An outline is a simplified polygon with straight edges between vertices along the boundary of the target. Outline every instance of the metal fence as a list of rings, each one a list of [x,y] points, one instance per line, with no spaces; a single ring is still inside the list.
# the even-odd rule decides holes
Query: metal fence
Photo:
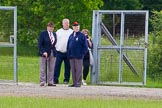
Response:
[[[97,84],[102,84],[135,85],[145,85],[146,83],[146,77],[147,55],[148,33],[148,11],[143,11],[137,10],[139,11],[129,10],[130,11],[122,10],[110,10],[112,11],[106,10],[95,10],[94,12],[93,10],[92,38],[94,46],[93,50],[93,54],[95,62],[95,63],[92,68],[91,75],[91,82]]]

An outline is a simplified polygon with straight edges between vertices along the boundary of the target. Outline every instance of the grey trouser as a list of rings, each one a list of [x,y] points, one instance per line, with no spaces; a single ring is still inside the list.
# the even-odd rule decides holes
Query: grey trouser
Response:
[[[74,59],[70,59],[70,64],[72,72],[72,77],[74,86],[75,85],[81,85],[82,75],[82,71],[83,59],[79,59],[73,58]]]
[[[44,57],[40,57],[40,83],[46,83],[46,69],[47,71],[47,83],[53,84],[53,76],[54,72],[55,60],[55,56],[54,58],[53,53],[51,50],[51,54],[50,57],[46,58]],[[47,61],[47,68],[46,65],[46,59]]]

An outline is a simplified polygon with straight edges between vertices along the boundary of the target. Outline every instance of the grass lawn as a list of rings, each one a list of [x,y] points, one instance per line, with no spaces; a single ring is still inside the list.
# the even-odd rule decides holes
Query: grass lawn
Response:
[[[83,99],[61,98],[62,99],[56,98],[50,98],[32,97],[16,97],[6,96],[1,96],[0,99],[0,108],[66,108],[64,107],[69,108],[161,108],[162,104],[162,100],[155,100],[143,99],[121,98],[116,98],[102,99],[104,98],[98,99],[86,99],[88,98]]]
[[[39,57],[24,57],[20,56],[22,57],[18,57],[18,80],[21,82],[30,82],[39,83],[39,73],[40,75],[39,67],[40,69],[39,64]],[[63,83],[64,73],[63,75],[64,71],[64,63],[62,63],[62,67],[59,80],[60,80],[60,83]],[[70,81],[71,83],[71,80]]]
[[[17,56],[18,64],[18,81],[21,82],[26,82],[39,83],[39,60],[38,51],[37,47],[27,47],[20,45],[18,45],[18,58]],[[100,72],[99,80],[102,81],[118,81],[118,77],[119,65],[119,56],[117,56],[118,54],[116,50],[108,50],[104,51],[101,51]],[[144,60],[140,57],[144,57],[143,56],[142,52],[138,51],[127,51],[126,54],[129,55],[129,60],[130,58],[133,64],[137,69],[140,75],[140,77],[136,77],[131,71],[125,63],[126,62],[123,62],[123,66],[125,66],[123,70],[122,80],[130,82],[133,81],[141,82],[141,81],[143,74],[143,67],[142,62],[139,62],[140,60],[142,61]],[[0,48],[0,80],[13,80],[14,76],[13,78],[13,48]],[[153,81],[148,78],[147,77],[146,87],[154,87],[162,88],[162,84],[161,86],[162,81]],[[63,83],[64,73],[64,63],[62,63],[61,73],[60,75],[59,82],[62,83]],[[87,80],[88,84],[90,84],[90,72]],[[70,79],[70,84],[72,81],[70,77]],[[137,62],[136,63],[137,59],[139,59],[138,62]],[[108,42],[104,42],[102,43],[106,43]]]
[[[18,57],[18,78],[20,82],[30,82],[39,83],[39,57],[25,57],[22,56]],[[162,84],[161,86],[162,81],[153,81],[148,78],[147,77],[147,82],[145,83],[147,83],[146,87],[150,87],[151,89],[151,87],[156,88],[162,88]],[[60,83],[63,83],[64,73],[63,75],[64,71],[64,63],[62,63],[62,66],[60,76]],[[87,81],[88,83],[89,85],[90,83],[90,71],[88,77]],[[72,82],[72,78],[70,78],[70,83]]]
[[[19,58],[18,56],[18,81],[23,82],[30,82],[39,83],[39,57],[24,57],[20,56]]]
[[[39,83],[39,57],[37,56],[33,57],[19,56],[18,57],[18,81],[21,82],[26,82]],[[9,57],[1,56],[0,57],[0,79],[4,79],[9,80],[13,79],[13,58],[8,56]],[[153,81],[148,78],[147,77],[147,82],[145,83],[147,83],[146,87],[158,88],[162,88],[162,84],[161,86],[162,81]],[[63,77],[64,69],[64,63],[62,63],[62,67],[60,77],[60,83],[63,83],[63,81],[64,75]],[[88,78],[87,81],[89,85],[90,83],[90,74],[89,72]],[[70,77],[70,82],[71,84],[72,80]],[[2,58],[7,58],[5,59]],[[107,78],[109,78],[108,76]]]

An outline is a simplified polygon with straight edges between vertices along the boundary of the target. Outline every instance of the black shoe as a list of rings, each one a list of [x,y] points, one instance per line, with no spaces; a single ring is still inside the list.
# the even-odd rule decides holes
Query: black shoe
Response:
[[[71,85],[67,86],[69,87],[75,87],[75,85],[73,84]]]
[[[59,83],[54,81],[54,84],[59,84]]]
[[[48,83],[48,86],[57,86],[54,84]]]
[[[81,87],[81,85],[80,84],[76,84],[75,87]]]

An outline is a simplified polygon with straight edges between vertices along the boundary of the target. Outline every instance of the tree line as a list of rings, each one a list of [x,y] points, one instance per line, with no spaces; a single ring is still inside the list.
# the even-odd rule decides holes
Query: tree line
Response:
[[[61,27],[61,22],[63,18],[69,18],[72,24],[73,21],[77,21],[81,24],[81,28],[88,28],[91,32],[92,26],[92,16],[93,10],[151,10],[149,11],[155,10],[159,11],[162,6],[162,1],[160,0],[109,0],[60,0],[23,0],[0,0],[0,6],[17,6],[18,14],[18,40],[19,44],[23,44],[27,45],[32,46],[37,44],[37,39],[39,32],[45,29],[46,29],[46,23],[49,21],[54,21],[55,25],[55,30],[56,30]]]

